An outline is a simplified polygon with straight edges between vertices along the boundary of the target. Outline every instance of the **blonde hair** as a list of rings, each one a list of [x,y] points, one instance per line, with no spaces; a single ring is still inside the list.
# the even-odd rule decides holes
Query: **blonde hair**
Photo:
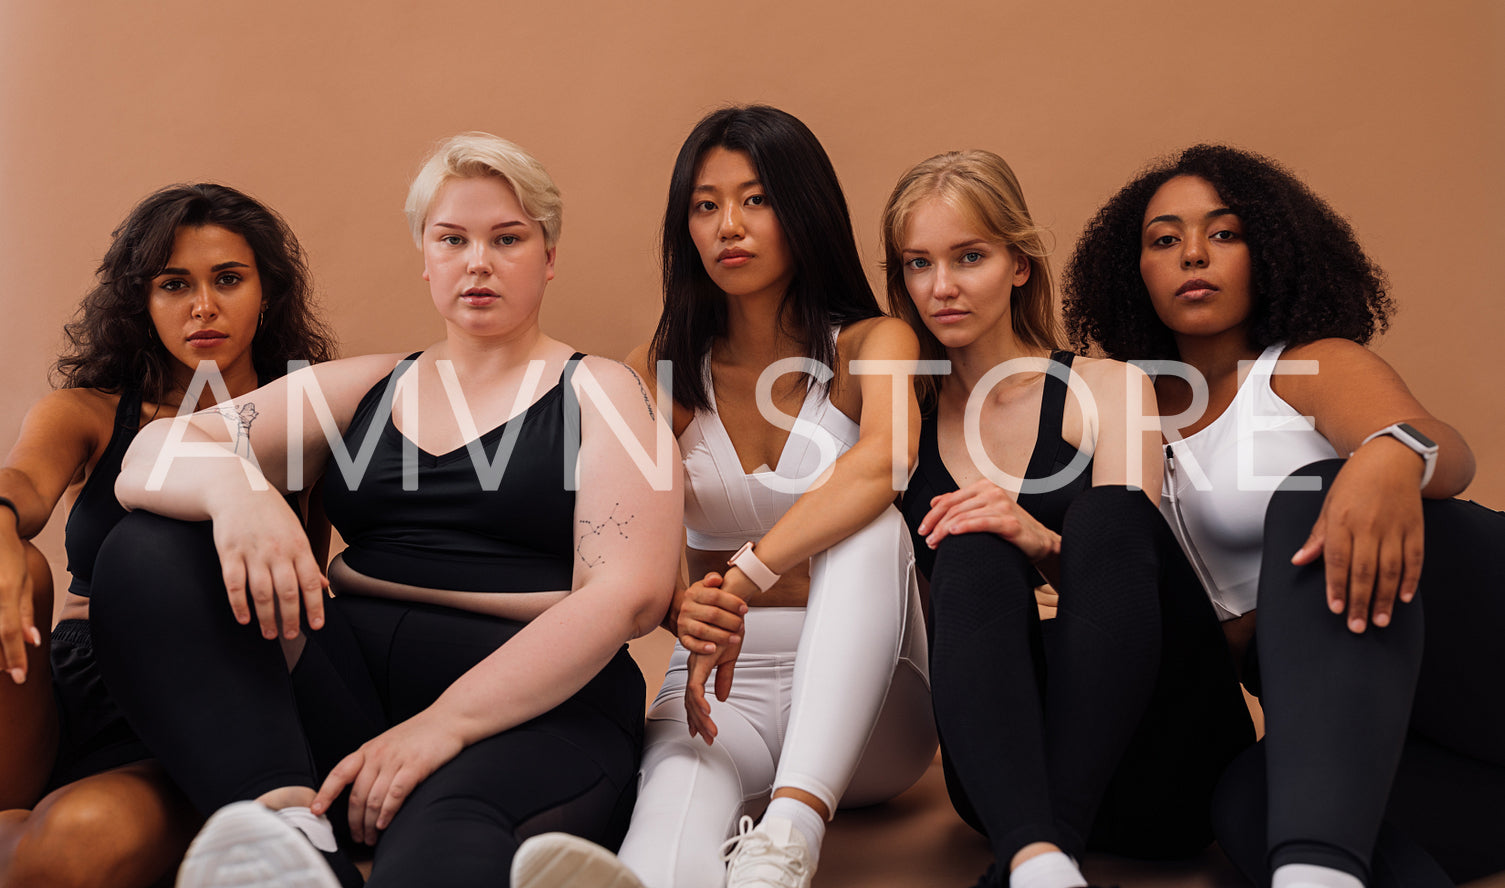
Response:
[[[943,153],[919,162],[898,180],[885,206],[881,223],[889,313],[906,321],[919,336],[923,359],[945,359],[945,348],[925,326],[907,291],[901,247],[915,209],[927,199],[940,198],[967,217],[982,233],[1026,257],[1031,272],[1026,282],[1012,290],[1010,304],[1012,332],[1023,344],[1050,349],[1059,348],[1062,339],[1053,304],[1053,281],[1045,242],[1046,230],[1034,223],[1015,174],[1004,159],[986,149]],[[935,376],[918,376],[916,385],[923,406],[933,405],[939,382]]]
[[[454,136],[440,143],[426,159],[411,184],[405,207],[405,213],[415,242],[421,244],[423,229],[430,209],[440,189],[450,180],[494,176],[503,180],[512,189],[525,213],[542,226],[547,249],[557,245],[562,225],[562,199],[559,189],[541,163],[516,144],[485,132],[469,132]]]

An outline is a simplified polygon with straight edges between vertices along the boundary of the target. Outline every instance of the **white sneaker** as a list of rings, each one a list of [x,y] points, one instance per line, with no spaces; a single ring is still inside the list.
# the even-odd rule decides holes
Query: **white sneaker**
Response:
[[[750,817],[742,816],[739,826],[739,834],[726,842],[722,849],[722,858],[728,862],[727,888],[810,888],[815,868],[804,838],[790,822],[782,818],[767,818],[755,827]]]
[[[175,882],[176,888],[340,888],[340,883],[323,858],[304,835],[262,804],[251,800],[226,805],[211,817],[190,845]]]
[[[514,856],[511,868],[511,888],[645,888],[637,876],[610,851],[585,839],[565,833],[553,832],[532,837],[523,842]]]

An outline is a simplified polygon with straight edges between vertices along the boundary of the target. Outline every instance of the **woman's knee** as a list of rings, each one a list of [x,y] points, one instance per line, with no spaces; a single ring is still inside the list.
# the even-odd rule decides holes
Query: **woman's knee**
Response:
[[[1309,464],[1298,469],[1285,478],[1272,495],[1266,509],[1265,520],[1266,537],[1292,526],[1298,527],[1304,537],[1320,513],[1326,496],[1344,463],[1342,459],[1328,459]]]
[[[816,556],[812,562],[812,582],[818,582],[823,574],[849,583],[853,575],[872,577],[867,581],[858,580],[858,585],[881,581],[882,576],[901,577],[913,568],[912,544],[903,518],[896,508],[889,506],[869,523]]]
[[[109,627],[119,613],[177,612],[183,604],[224,598],[209,594],[212,588],[222,588],[223,578],[209,523],[182,522],[141,511],[130,513],[117,524],[100,548],[91,589],[91,620],[96,626],[96,634]]]
[[[1035,608],[1035,572],[1032,564],[1018,547],[995,535],[987,533],[970,533],[945,537],[938,546],[930,578],[930,624],[937,633],[943,633],[946,626],[967,626],[1007,613]]]
[[[185,798],[175,797],[164,776],[153,779],[144,774],[110,773],[65,787],[46,800],[27,818],[0,886],[114,886],[149,883],[166,872],[181,854],[192,832],[192,813]]]
[[[1122,538],[1135,543],[1152,540],[1157,523],[1163,521],[1156,506],[1142,489],[1121,485],[1103,485],[1091,487],[1077,495],[1068,507],[1063,520],[1062,537],[1102,538]]]

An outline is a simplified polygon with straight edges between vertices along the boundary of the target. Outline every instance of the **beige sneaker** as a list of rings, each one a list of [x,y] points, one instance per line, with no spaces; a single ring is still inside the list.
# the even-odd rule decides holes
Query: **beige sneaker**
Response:
[[[740,821],[738,834],[723,845],[722,858],[728,862],[727,888],[810,888],[815,868],[804,839],[792,823],[782,818],[767,818],[755,827],[751,818],[745,815]]]
[[[645,888],[640,880],[610,851],[585,839],[565,833],[553,832],[532,837],[523,842],[514,857],[511,868],[511,888]]]

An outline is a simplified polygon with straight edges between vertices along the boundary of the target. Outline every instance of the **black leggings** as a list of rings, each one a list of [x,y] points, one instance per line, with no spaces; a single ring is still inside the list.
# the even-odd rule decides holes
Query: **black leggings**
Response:
[[[1222,768],[1253,741],[1253,729],[1216,616],[1164,521],[1142,491],[1116,486],[1090,488],[1071,502],[1062,531],[1059,612],[1043,629],[1036,606],[1032,567],[1017,547],[989,533],[949,537],[939,546],[931,581],[933,698],[952,800],[963,817],[988,836],[1000,868],[1030,842],[1047,841],[1078,857],[1087,848],[1143,857],[1176,857],[1194,854],[1211,842],[1210,798]]]
[[[119,523],[100,551],[91,608],[98,657],[107,682],[133,727],[202,812],[286,786],[316,786],[332,766],[367,739],[429,706],[453,681],[516,634],[523,624],[448,608],[350,596],[326,601],[327,626],[312,633],[290,677],[278,642],[263,640],[256,626],[240,626],[231,615],[209,524],[189,524],[137,511]],[[586,687],[560,706],[525,723],[467,747],[415,789],[377,845],[371,886],[493,886],[506,883],[511,859],[520,841],[541,831],[566,830],[614,847],[624,832],[635,793],[645,692],[641,675],[624,648]],[[345,819],[341,810],[330,817],[338,829]]]
[[[1342,460],[1330,460],[1304,467],[1292,477],[1321,477],[1320,491],[1279,490],[1268,505],[1260,579],[1257,648],[1268,739],[1230,771],[1218,803],[1218,837],[1233,859],[1257,884],[1267,884],[1270,871],[1291,862],[1341,869],[1372,885],[1412,888],[1450,883],[1412,840],[1431,853],[1452,878],[1462,880],[1505,869],[1505,655],[1498,638],[1505,619],[1504,514],[1462,500],[1424,501],[1426,551],[1419,593],[1411,604],[1396,604],[1391,625],[1355,635],[1326,607],[1324,563],[1293,567],[1289,557],[1305,542]]]

